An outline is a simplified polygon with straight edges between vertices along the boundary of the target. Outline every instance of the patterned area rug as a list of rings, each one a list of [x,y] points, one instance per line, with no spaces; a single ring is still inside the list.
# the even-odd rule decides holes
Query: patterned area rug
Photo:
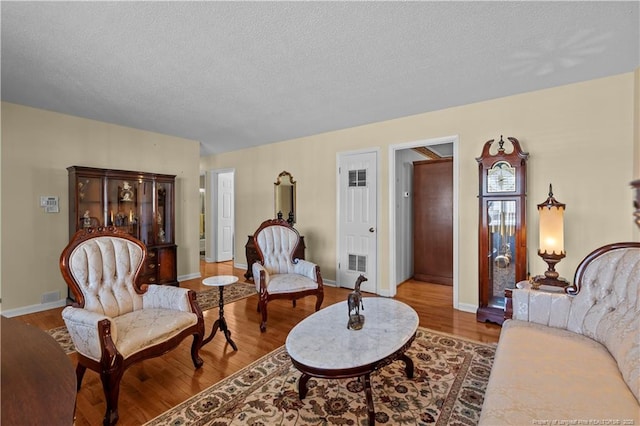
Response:
[[[224,287],[224,305],[250,296],[256,293],[254,284],[238,282],[231,285]],[[219,288],[212,288],[197,292],[197,300],[203,312],[213,308],[217,308],[219,303]],[[47,331],[62,347],[66,354],[75,352],[75,349],[65,326],[61,326]]]
[[[307,397],[301,401],[298,396],[297,385],[300,374],[292,364],[283,346],[152,420],[146,426],[171,425],[358,425],[368,424],[366,402],[362,385],[358,379],[309,379]],[[419,328],[415,339],[407,354],[414,362],[414,379],[406,379],[404,364],[397,361],[372,374],[371,379],[377,424],[400,425],[477,425],[485,391],[495,352],[495,345],[469,341]]]

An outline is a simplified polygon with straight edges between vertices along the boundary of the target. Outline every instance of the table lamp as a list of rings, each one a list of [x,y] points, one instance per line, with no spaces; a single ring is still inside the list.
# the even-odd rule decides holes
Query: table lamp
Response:
[[[537,205],[539,216],[539,246],[538,255],[547,263],[548,268],[543,275],[537,276],[533,279],[532,286],[536,290],[542,285],[558,287],[565,287],[569,285],[567,281],[559,277],[559,273],[555,269],[555,265],[563,259],[566,254],[564,250],[563,219],[565,204],[559,202],[553,197],[552,186],[550,183],[548,197],[546,201]]]

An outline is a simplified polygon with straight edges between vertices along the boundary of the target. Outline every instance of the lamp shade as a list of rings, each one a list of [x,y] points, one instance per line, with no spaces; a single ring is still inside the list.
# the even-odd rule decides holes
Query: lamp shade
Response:
[[[564,208],[550,207],[552,208],[544,208],[539,210],[539,218],[540,222],[539,227],[540,251],[549,253],[550,254],[560,254],[564,252],[564,243],[563,220]]]
[[[555,254],[564,254],[564,216],[565,204],[560,203],[553,197],[552,188],[550,184],[549,193],[549,198],[543,203],[538,205],[539,217],[539,247],[540,253]]]

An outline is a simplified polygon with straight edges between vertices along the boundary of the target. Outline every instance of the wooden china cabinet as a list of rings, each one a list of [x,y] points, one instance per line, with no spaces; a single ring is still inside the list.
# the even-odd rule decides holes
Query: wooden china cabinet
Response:
[[[67,167],[69,184],[69,230],[70,238],[79,230],[85,227],[114,226],[141,240],[147,246],[147,261],[139,277],[140,283],[172,285],[177,286],[177,247],[175,243],[175,175],[85,167],[79,166]]]
[[[506,142],[501,136],[500,141],[489,140],[485,143],[481,156],[476,159],[479,165],[479,304],[477,312],[477,320],[481,322],[489,321],[500,324],[504,321],[505,305],[505,289],[514,288],[517,282],[525,280],[527,276],[526,235],[526,168],[528,153],[523,151],[517,139],[510,136]]]

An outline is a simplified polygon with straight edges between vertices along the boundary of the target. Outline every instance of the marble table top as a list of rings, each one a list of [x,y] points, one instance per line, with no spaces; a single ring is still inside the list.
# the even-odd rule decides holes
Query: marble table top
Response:
[[[229,285],[234,283],[238,281],[238,277],[230,275],[220,275],[218,276],[214,276],[206,278],[202,281],[202,284],[208,286],[217,286],[217,287]]]
[[[324,308],[301,321],[289,333],[286,340],[286,349],[293,360],[312,368],[327,369],[344,369],[355,368],[377,362],[389,356],[398,350],[411,339],[417,330],[419,319],[414,309],[407,305],[394,299],[381,297],[365,297],[363,300],[364,308],[359,311],[365,318],[364,327],[360,330],[347,329],[348,315],[348,306],[346,300]]]

